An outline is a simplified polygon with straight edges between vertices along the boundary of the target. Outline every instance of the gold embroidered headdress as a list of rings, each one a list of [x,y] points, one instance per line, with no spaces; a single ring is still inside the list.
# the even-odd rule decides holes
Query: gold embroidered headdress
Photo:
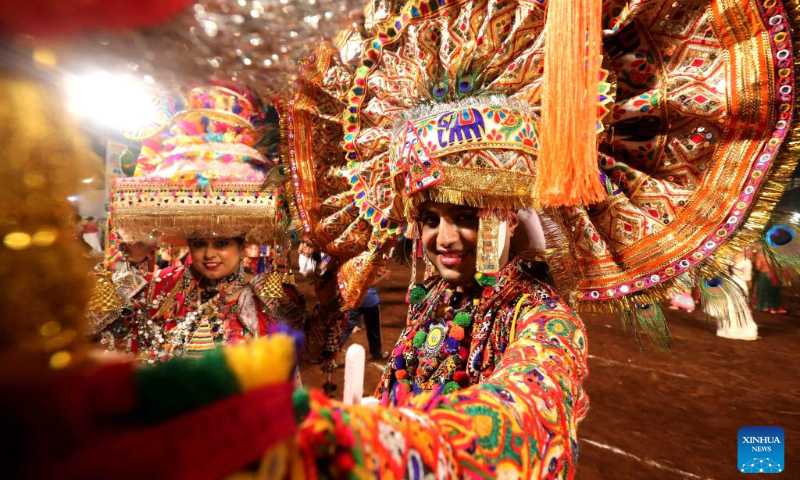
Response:
[[[168,243],[194,236],[242,237],[258,245],[272,240],[285,230],[288,214],[281,190],[273,181],[275,162],[256,149],[257,137],[254,124],[263,117],[263,113],[247,94],[218,86],[194,88],[186,96],[185,108],[174,104],[166,126],[144,142],[134,175],[115,180],[111,201],[111,222],[120,239],[127,242],[157,237]]]
[[[341,261],[340,286],[347,305],[356,305],[398,235],[407,231],[415,206],[425,199],[473,205],[488,211],[536,207],[543,219],[551,268],[559,288],[581,307],[633,310],[661,299],[693,276],[721,271],[735,246],[750,240],[766,221],[796,163],[785,145],[793,146],[794,58],[789,25],[796,14],[779,1],[668,0],[581,2],[518,0],[441,0],[437,1],[372,1],[365,10],[365,29],[344,31],[334,43],[321,45],[304,64],[284,112],[285,136],[296,201],[304,229],[320,248]],[[587,145],[592,153],[590,169],[581,150]],[[584,79],[569,78],[569,71],[589,75]],[[592,48],[603,46],[596,64]],[[492,272],[490,261],[477,271]]]

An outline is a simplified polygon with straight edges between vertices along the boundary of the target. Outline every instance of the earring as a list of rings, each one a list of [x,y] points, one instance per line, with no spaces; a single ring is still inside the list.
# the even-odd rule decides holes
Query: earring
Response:
[[[239,269],[237,275],[237,283],[242,284],[244,283],[245,270],[244,267],[244,258],[240,258],[240,264]]]

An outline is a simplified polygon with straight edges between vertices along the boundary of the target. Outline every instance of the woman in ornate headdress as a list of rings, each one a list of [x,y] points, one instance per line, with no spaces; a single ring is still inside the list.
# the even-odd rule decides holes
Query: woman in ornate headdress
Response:
[[[166,268],[154,274],[123,267],[110,278],[106,274],[102,279],[89,315],[95,320],[94,331],[110,348],[120,348],[153,360],[201,352],[220,344],[236,342],[264,335],[270,322],[292,323],[299,327],[305,315],[304,300],[291,283],[287,265],[283,264],[267,273],[255,275],[245,267],[245,244],[268,245],[274,250],[287,240],[285,233],[288,213],[273,162],[255,148],[256,138],[255,125],[263,115],[248,95],[223,87],[196,88],[187,95],[187,106],[170,116],[166,133],[159,132],[147,141],[132,177],[117,179],[112,190],[111,223],[116,240],[128,252],[141,241],[155,238],[166,244],[188,244],[190,256],[189,265]]]
[[[418,478],[431,471],[438,477],[573,478],[577,456],[576,426],[588,409],[582,383],[586,375],[587,349],[584,326],[571,308],[621,311],[628,327],[663,345],[668,343],[668,329],[658,303],[702,278],[708,279],[703,304],[718,318],[734,318],[726,309],[746,308],[739,291],[724,273],[738,247],[750,242],[765,222],[795,164],[783,144],[792,129],[794,75],[788,13],[781,2],[737,1],[543,1],[445,0],[369,3],[364,30],[343,32],[333,45],[325,44],[305,62],[284,115],[295,197],[307,236],[339,263],[339,296],[345,307],[357,304],[401,232],[424,250],[433,274],[409,290],[410,315],[378,388],[377,396],[402,408],[332,407],[317,397],[300,435],[311,444],[328,442],[314,433],[328,429],[355,432],[350,460],[340,442],[330,470]],[[523,208],[536,210],[546,248],[525,252],[509,248]],[[541,282],[530,259],[548,262],[556,290]]]

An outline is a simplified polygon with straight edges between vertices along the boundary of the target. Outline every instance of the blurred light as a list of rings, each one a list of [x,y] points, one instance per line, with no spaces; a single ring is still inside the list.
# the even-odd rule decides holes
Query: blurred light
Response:
[[[68,196],[67,199],[69,202],[73,202],[73,203],[78,201],[80,197],[76,195],[71,195],[73,196]]]
[[[60,351],[53,354],[50,358],[50,368],[58,370],[66,368],[69,364],[71,360],[71,354],[66,351]]]
[[[102,72],[98,72],[83,76],[74,76],[68,80],[69,109],[78,117],[120,130],[134,131],[157,120],[157,107],[145,84],[130,77],[121,77]]]
[[[304,17],[303,20],[306,23],[316,29],[318,26],[319,22],[323,15],[319,14],[315,14],[317,15],[309,15]]]
[[[82,180],[82,183],[87,184],[88,184],[92,183],[94,179],[92,178],[87,178]]]
[[[55,67],[57,63],[57,57],[55,53],[51,50],[46,48],[40,47],[34,48],[32,56],[34,61],[35,62],[40,65],[50,67]]]
[[[50,228],[43,228],[36,232],[32,237],[32,242],[35,246],[42,247],[46,247],[52,245],[55,241],[57,237],[57,230]]]
[[[207,36],[211,37],[215,37],[218,33],[218,26],[216,22],[209,20],[205,20],[203,23],[204,29]]]
[[[20,250],[25,249],[29,247],[31,243],[31,236],[24,232],[13,232],[5,235],[3,242],[6,247],[12,250]]]
[[[61,325],[56,321],[49,321],[40,327],[40,334],[43,336],[48,336],[48,337],[56,335],[61,332]]]

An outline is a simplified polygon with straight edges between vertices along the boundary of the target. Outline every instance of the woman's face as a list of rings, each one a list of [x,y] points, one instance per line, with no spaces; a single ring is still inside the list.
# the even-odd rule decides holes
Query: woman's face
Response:
[[[201,275],[210,280],[217,280],[225,277],[233,273],[239,268],[242,251],[242,246],[236,239],[220,238],[197,238],[189,240],[189,248],[193,261],[193,266]]]

